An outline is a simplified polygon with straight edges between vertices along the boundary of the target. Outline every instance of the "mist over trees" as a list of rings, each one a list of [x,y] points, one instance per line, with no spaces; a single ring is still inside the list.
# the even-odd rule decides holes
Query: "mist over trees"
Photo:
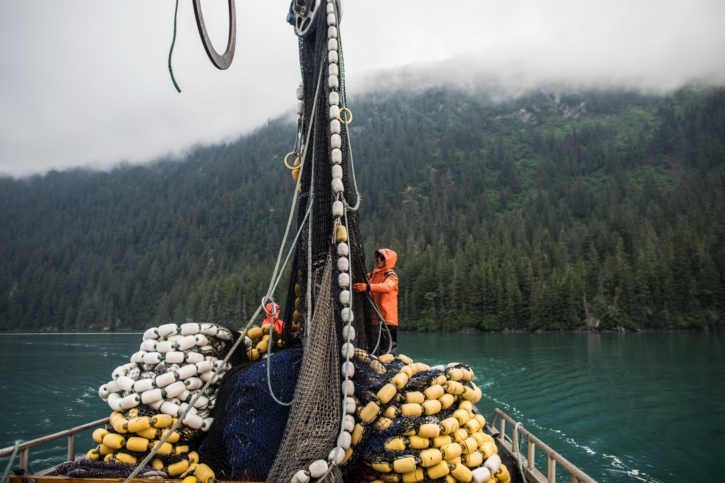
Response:
[[[361,220],[368,261],[376,248],[389,247],[399,254],[401,328],[405,330],[511,329],[542,330],[593,328],[698,328],[724,325],[725,289],[725,89],[685,87],[665,97],[626,91],[535,92],[503,103],[493,103],[480,96],[442,89],[413,94],[378,94],[351,100],[353,145],[358,184],[362,195]],[[188,318],[237,326],[253,312],[266,289],[286,222],[295,183],[281,161],[294,143],[294,126],[279,119],[232,143],[195,148],[183,161],[164,160],[147,166],[122,166],[110,172],[66,171],[19,180],[0,180],[0,329],[128,329]]]

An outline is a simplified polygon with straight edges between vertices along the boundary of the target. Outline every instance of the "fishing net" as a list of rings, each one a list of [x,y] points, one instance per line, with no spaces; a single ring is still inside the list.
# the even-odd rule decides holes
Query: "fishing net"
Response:
[[[340,382],[338,352],[338,336],[334,322],[334,307],[332,289],[332,258],[328,256],[319,285],[319,291],[315,295],[316,304],[314,315],[308,327],[306,344],[288,423],[273,466],[266,481],[283,481],[288,482],[297,471],[308,467],[312,461],[326,458],[331,449],[335,446],[339,431],[341,409]],[[336,466],[325,480],[332,482],[341,481],[341,474]]]
[[[246,364],[232,370],[222,382],[218,394],[214,422],[199,450],[201,460],[213,469],[217,479],[251,481],[265,481],[272,466],[286,426],[290,408],[276,403],[268,390],[267,365],[271,362],[269,380],[274,394],[280,401],[291,401],[295,391],[302,357],[302,349],[291,349],[277,352],[270,358],[255,364]]]

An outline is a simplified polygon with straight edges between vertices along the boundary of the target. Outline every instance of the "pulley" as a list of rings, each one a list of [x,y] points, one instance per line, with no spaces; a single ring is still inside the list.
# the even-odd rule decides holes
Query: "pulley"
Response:
[[[325,10],[322,0],[292,0],[289,11],[288,18],[288,22],[293,25],[296,35],[300,37],[306,37],[314,31],[316,26],[316,20],[319,10]],[[338,13],[340,19],[344,10],[341,0],[334,0],[335,8]],[[326,12],[321,15],[327,15]]]

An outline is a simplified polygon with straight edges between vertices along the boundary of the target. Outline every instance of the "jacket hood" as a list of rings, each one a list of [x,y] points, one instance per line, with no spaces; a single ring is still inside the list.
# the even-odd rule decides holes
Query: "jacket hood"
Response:
[[[397,254],[392,250],[385,248],[383,248],[376,251],[376,255],[379,253],[385,257],[385,263],[382,269],[375,268],[375,271],[386,270],[386,271],[392,269],[395,265],[397,261]]]

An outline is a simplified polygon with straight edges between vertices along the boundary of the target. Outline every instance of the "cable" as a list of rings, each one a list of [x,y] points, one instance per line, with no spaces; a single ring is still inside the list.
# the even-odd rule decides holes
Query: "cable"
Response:
[[[173,52],[175,43],[177,24],[178,0],[176,0],[176,4],[174,18],[174,27],[172,41],[169,54],[168,61],[168,67],[172,81],[177,91],[181,94],[181,90],[176,81],[173,72],[171,62]]]
[[[8,477],[19,448],[19,441],[15,441],[14,448],[9,460],[6,468],[3,474],[2,479],[0,479],[0,483],[5,483]]]

